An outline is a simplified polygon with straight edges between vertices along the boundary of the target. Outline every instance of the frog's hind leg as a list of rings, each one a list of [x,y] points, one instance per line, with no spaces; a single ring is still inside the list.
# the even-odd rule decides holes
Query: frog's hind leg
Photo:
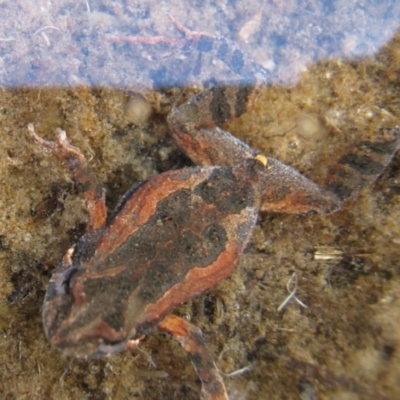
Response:
[[[400,125],[396,127],[382,130],[372,138],[358,143],[349,151],[336,162],[330,166],[326,181],[325,188],[336,194],[342,201],[344,201],[355,195],[364,187],[372,183],[381,175],[392,159],[394,155],[400,148]]]
[[[174,140],[189,157],[198,165],[209,165],[232,166],[252,157],[256,154],[250,147],[228,132],[222,130],[220,126],[226,122],[242,115],[251,107],[257,95],[257,87],[237,84],[229,86],[215,86],[195,96],[180,106],[172,110],[167,119]]]
[[[201,331],[196,327],[188,322],[174,315],[169,315],[158,325],[158,329],[172,335],[182,346],[187,352],[191,360],[202,383],[201,394],[201,398],[205,400],[229,400],[222,377],[214,361],[210,351],[204,342]]]
[[[265,170],[265,182],[264,189],[262,193],[262,201],[261,210],[269,212],[292,213],[306,213],[315,212],[321,214],[325,214],[333,212],[337,210],[341,207],[341,201],[335,194],[321,187],[310,180],[291,167],[274,158],[268,157]]]
[[[263,192],[261,210],[266,211],[293,213],[317,212],[324,214],[330,213],[340,209],[342,202],[356,195],[361,189],[375,181],[383,172],[390,162],[396,152],[400,147],[400,126],[389,129],[383,130],[372,138],[358,143],[329,167],[325,188],[320,187],[291,168],[275,159],[269,158],[265,174],[267,178],[265,188]]]
[[[64,162],[68,167],[71,174],[87,202],[89,217],[89,223],[86,232],[102,227],[105,223],[107,215],[105,203],[105,196],[104,191],[99,183],[95,174],[85,157],[78,148],[71,145],[68,140],[65,132],[59,128],[56,131],[56,141],[47,141],[43,139],[35,132],[33,124],[28,124],[28,129],[30,134],[34,141],[44,148],[48,149]]]
[[[288,166],[272,158],[268,158],[268,164],[266,170],[267,181],[263,193],[261,210],[266,211],[293,213],[317,212],[324,214],[330,213],[340,209],[342,203],[357,194],[362,188],[373,183],[383,172],[390,162],[396,152],[400,147],[400,127],[383,130],[372,138],[358,143],[338,160],[330,166],[324,189],[318,186]]]

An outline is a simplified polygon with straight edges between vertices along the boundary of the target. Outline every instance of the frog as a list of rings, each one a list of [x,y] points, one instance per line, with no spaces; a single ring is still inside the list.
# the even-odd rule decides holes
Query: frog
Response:
[[[87,204],[88,220],[85,233],[65,254],[59,266],[53,271],[44,300],[42,314],[44,331],[52,346],[67,356],[86,360],[104,357],[127,349],[155,330],[167,333],[177,340],[187,353],[201,382],[201,398],[208,400],[229,399],[222,374],[219,370],[199,328],[185,319],[172,314],[176,307],[209,289],[230,275],[251,240],[260,211],[301,214],[328,214],[339,210],[346,201],[380,176],[400,146],[400,127],[379,131],[373,140],[358,143],[329,168],[325,186],[321,187],[291,167],[254,149],[222,128],[223,123],[243,115],[257,98],[260,87],[257,80],[255,84],[217,85],[207,89],[172,110],[167,118],[172,138],[196,166],[167,171],[136,184],[124,194],[108,218],[104,191],[84,153],[69,142],[65,131],[57,127],[55,141],[45,140],[36,132],[33,124],[28,125],[29,136],[41,147],[47,149],[67,167]],[[237,72],[246,78],[265,73],[252,62],[247,62],[237,48],[209,35],[184,31],[186,45],[202,51],[213,51]]]

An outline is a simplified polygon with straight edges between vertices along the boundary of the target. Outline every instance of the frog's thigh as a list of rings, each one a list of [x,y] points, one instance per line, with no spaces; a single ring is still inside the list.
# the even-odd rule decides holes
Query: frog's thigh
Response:
[[[198,165],[227,165],[232,166],[254,156],[254,151],[247,145],[231,134],[219,128],[224,123],[240,116],[246,111],[256,91],[253,87],[248,87],[235,85],[227,87],[219,86],[213,87],[197,95],[173,110],[168,116],[167,120],[175,141],[182,150]]]
[[[188,322],[174,315],[169,315],[158,325],[158,329],[172,335],[182,346],[187,352],[193,364],[202,383],[202,399],[211,400],[228,400],[228,398],[221,374],[216,366],[211,352],[204,342],[201,330]]]

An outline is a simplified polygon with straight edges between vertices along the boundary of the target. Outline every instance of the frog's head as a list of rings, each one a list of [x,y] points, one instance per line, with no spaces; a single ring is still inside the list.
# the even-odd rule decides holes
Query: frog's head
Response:
[[[110,313],[101,309],[102,305],[94,298],[90,298],[85,292],[85,279],[87,282],[87,269],[81,264],[77,263],[73,256],[75,248],[71,248],[65,255],[61,264],[54,272],[49,283],[43,306],[43,323],[46,336],[51,341],[52,345],[65,354],[77,358],[99,358],[108,354],[121,351],[125,348],[128,341],[135,332],[131,329],[128,334],[120,323],[120,317],[115,313],[113,317],[108,319],[103,316]]]

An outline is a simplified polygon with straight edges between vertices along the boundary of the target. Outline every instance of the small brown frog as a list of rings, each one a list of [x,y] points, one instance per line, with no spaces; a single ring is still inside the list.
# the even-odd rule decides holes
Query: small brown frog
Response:
[[[123,197],[111,216],[107,220],[104,192],[84,155],[69,143],[64,131],[56,129],[56,141],[46,141],[37,135],[32,124],[28,126],[32,138],[41,146],[49,149],[65,163],[88,203],[89,223],[85,234],[66,254],[50,280],[43,306],[43,322],[46,335],[54,346],[68,356],[89,359],[124,350],[129,344],[156,329],[170,333],[187,351],[202,383],[202,399],[228,399],[225,386],[211,353],[205,344],[200,330],[187,321],[170,314],[175,307],[213,286],[229,275],[252,236],[259,210],[293,213],[328,213],[337,210],[346,198],[379,176],[399,146],[399,129],[383,131],[371,142],[360,143],[330,168],[326,190],[315,184],[290,167],[273,158],[267,158],[219,127],[223,123],[244,113],[257,92],[257,87],[237,85],[230,87],[216,86],[196,96],[171,112],[168,121],[173,137],[184,152],[199,166],[166,172],[134,186]],[[215,48],[228,64],[233,65],[238,72],[253,73],[236,49],[230,51],[223,42],[199,34],[192,36],[191,46],[201,46],[200,50]]]

